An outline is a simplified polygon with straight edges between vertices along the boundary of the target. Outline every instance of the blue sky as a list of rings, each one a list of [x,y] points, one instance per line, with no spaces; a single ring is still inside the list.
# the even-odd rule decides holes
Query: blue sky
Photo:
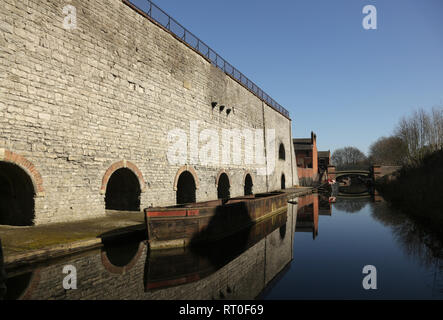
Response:
[[[309,137],[311,130],[317,133],[318,149],[331,151],[351,144],[366,153],[371,143],[381,136],[389,135],[401,117],[409,114],[416,108],[430,109],[434,106],[443,106],[443,0],[338,0],[334,1],[320,0],[229,0],[219,1],[197,0],[156,0],[156,4],[192,32],[253,81],[290,112],[293,124],[293,137]],[[366,30],[361,26],[364,15],[361,11],[365,5],[374,5],[377,10],[377,30]],[[132,0],[136,3],[143,0]]]

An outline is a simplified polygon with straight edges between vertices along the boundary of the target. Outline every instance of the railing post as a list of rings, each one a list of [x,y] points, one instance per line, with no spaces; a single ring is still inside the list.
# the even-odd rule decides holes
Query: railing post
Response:
[[[207,46],[207,53],[205,54],[200,51],[200,40],[196,36],[191,33],[191,35],[197,39],[197,44],[196,48],[192,45],[186,41],[186,37],[187,29],[185,28],[171,17],[171,16],[158,7],[151,1],[147,0],[149,3],[149,10],[147,13],[149,17],[162,25],[162,22],[154,17],[152,12],[153,6],[158,10],[164,15],[168,17],[168,22],[165,28],[179,37],[179,33],[175,34],[171,29],[171,18],[183,31],[183,35],[182,40],[193,47],[193,49],[197,49],[198,52],[206,56],[211,63],[215,63],[215,65],[227,73],[226,60],[221,57],[223,63],[223,67],[218,66],[218,61],[219,55],[203,42],[202,43]],[[289,112],[271,98],[265,92],[246,77],[233,66],[228,63],[231,68],[230,74],[244,86],[261,99],[268,104],[274,109],[286,116],[289,117]],[[211,50],[215,55],[215,62],[211,58]],[[238,73],[238,77],[236,77],[236,72]],[[127,1],[131,3],[131,0]]]

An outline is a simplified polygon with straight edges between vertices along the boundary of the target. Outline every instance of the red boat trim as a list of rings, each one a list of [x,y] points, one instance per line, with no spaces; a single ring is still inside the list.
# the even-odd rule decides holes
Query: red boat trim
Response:
[[[147,214],[148,217],[159,217],[176,216],[180,216],[185,217],[186,215],[186,210],[178,210],[174,211],[148,211]]]
[[[187,216],[198,216],[199,214],[199,210],[187,210]]]
[[[147,214],[148,217],[175,217],[198,216],[199,214],[199,210],[189,210],[184,209],[184,210],[163,211],[148,211]]]
[[[187,276],[181,278],[169,280],[161,281],[156,282],[147,284],[147,289],[153,289],[179,285],[200,280],[200,276],[197,274],[193,275]]]

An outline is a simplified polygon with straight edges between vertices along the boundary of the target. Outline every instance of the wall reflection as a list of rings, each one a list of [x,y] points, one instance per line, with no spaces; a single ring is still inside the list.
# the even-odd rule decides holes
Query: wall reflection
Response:
[[[312,233],[313,239],[315,239],[318,234],[318,229],[319,203],[319,194],[315,193],[299,198],[298,201],[297,219],[295,232],[305,232]],[[322,211],[325,211],[324,206]]]
[[[205,247],[156,251],[150,252],[144,241],[135,243],[110,244],[99,249],[33,266],[29,266],[24,270],[7,270],[6,291],[5,299],[156,299],[255,299],[285,270],[293,257],[293,235],[295,228],[295,217],[297,213],[297,205],[288,204],[288,211],[274,216],[251,227],[247,233],[239,233],[222,242],[215,242]],[[77,290],[65,290],[62,285],[65,275],[62,271],[64,266],[70,264],[77,268]]]

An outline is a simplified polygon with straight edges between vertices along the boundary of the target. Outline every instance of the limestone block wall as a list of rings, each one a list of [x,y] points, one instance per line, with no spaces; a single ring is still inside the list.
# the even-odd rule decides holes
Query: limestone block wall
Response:
[[[270,107],[233,79],[209,63],[206,59],[169,33],[119,0],[26,0],[3,0],[0,11],[0,161],[6,161],[4,155],[8,152],[26,159],[34,169],[42,189],[36,191],[34,224],[38,224],[77,220],[104,215],[106,184],[114,169],[128,168],[138,177],[141,191],[141,208],[175,204],[176,192],[174,188],[177,172],[187,164],[196,172],[198,188],[196,194],[197,202],[217,198],[216,177],[222,169],[229,175],[231,183],[231,196],[243,195],[244,175],[248,172],[253,176],[253,193],[280,189],[281,173],[285,173],[286,187],[297,183],[296,171],[290,167],[295,164],[291,142],[291,121]],[[218,133],[220,154],[222,151],[223,130],[276,130],[277,141],[285,144],[286,161],[276,160],[276,168],[269,177],[257,174],[257,163],[245,163],[244,156],[249,147],[232,148],[232,157],[240,153],[242,163],[202,163],[191,145],[197,138],[199,151],[207,144],[204,129]],[[76,8],[77,26],[73,29],[65,29],[63,8],[68,4]],[[167,155],[173,146],[185,149],[185,161],[173,164]],[[185,139],[175,139],[171,132],[185,133]],[[196,122],[198,127],[196,139],[192,130]],[[274,156],[279,155],[277,142]],[[221,112],[219,105],[227,106]],[[212,102],[219,103],[213,109]]]

